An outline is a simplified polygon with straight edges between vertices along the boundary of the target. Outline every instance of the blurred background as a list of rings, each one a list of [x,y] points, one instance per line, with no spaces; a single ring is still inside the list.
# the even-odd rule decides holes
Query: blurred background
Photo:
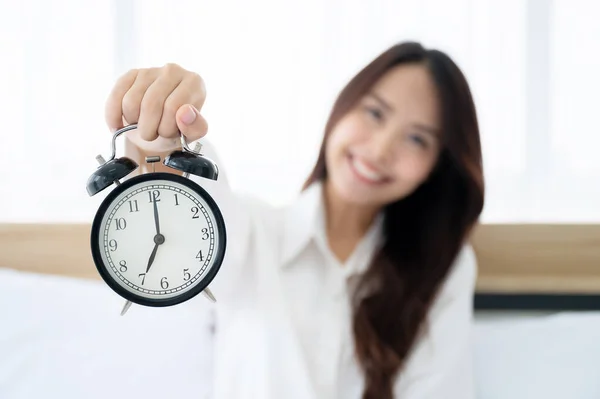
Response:
[[[116,79],[130,68],[152,67],[174,62],[203,75],[209,95],[203,111],[209,123],[209,137],[216,145],[235,189],[256,194],[276,204],[293,198],[314,162],[326,119],[336,95],[349,78],[375,56],[397,41],[416,40],[447,52],[465,72],[474,94],[480,120],[488,192],[483,222],[596,222],[600,220],[600,163],[596,152],[600,145],[597,118],[600,60],[600,3],[593,0],[398,0],[210,1],[194,0],[8,1],[2,0],[0,16],[0,115],[2,120],[0,222],[90,222],[100,199],[88,199],[83,185],[96,166],[96,154],[110,155],[110,136],[104,121],[104,102]]]
[[[572,296],[563,298],[559,310],[535,309],[539,301],[525,311],[520,293],[504,305],[519,312],[476,312],[476,358],[478,399],[564,398],[595,399],[600,398],[600,346],[596,343],[600,330],[600,132],[598,121],[600,82],[600,2],[595,0],[251,0],[53,0],[0,0],[0,311],[0,399],[44,397],[185,397],[204,388],[198,376],[208,372],[203,349],[172,344],[203,339],[207,323],[185,305],[165,312],[137,307],[124,318],[118,316],[123,301],[98,281],[61,278],[63,262],[74,272],[98,277],[89,259],[87,230],[76,224],[90,224],[104,195],[88,198],[84,183],[97,166],[95,155],[110,156],[111,135],[104,121],[104,103],[117,78],[129,70],[176,63],[203,76],[208,94],[203,112],[209,124],[209,139],[215,144],[234,190],[254,194],[276,205],[295,197],[315,160],[328,114],[339,91],[358,70],[389,46],[402,41],[415,41],[448,53],[465,73],[474,95],[480,123],[487,190],[482,222],[492,228],[482,233],[479,261],[497,279],[485,286],[513,292],[521,288],[541,290],[551,302],[554,294],[586,292],[584,309],[569,311]],[[99,385],[97,376],[112,372],[128,373],[129,378]],[[553,224],[571,224],[567,229],[546,228]],[[154,354],[159,352],[165,356],[157,366]],[[520,228],[528,224],[543,225],[532,230]],[[9,268],[47,273],[17,273]],[[153,329],[159,316],[166,322]],[[56,224],[46,231],[38,225]],[[119,141],[117,157],[125,150]]]

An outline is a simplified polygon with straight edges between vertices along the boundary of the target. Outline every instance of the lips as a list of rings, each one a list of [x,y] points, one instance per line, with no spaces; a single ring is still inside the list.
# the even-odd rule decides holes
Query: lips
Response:
[[[379,184],[387,182],[389,179],[383,173],[376,169],[367,162],[359,157],[354,156],[350,154],[348,159],[352,170],[356,176],[360,180],[366,183],[371,184]]]

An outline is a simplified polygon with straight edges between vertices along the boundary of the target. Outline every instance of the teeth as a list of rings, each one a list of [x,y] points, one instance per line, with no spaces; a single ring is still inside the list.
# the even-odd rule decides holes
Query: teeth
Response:
[[[358,159],[353,157],[352,162],[355,169],[360,175],[366,179],[374,182],[378,182],[383,181],[384,177],[378,173],[374,171],[367,165]]]

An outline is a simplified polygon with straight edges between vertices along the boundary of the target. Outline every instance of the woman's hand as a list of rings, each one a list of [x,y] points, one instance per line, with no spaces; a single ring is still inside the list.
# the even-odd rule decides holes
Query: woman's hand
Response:
[[[207,121],[199,114],[206,97],[206,91],[203,79],[196,73],[188,71],[175,64],[167,64],[160,68],[132,69],[120,77],[116,82],[107,100],[105,114],[108,127],[113,131],[127,125],[137,123],[138,128],[126,133],[127,137],[142,150],[158,152],[171,150],[180,146],[179,133],[181,132],[189,142],[199,139],[207,133]]]

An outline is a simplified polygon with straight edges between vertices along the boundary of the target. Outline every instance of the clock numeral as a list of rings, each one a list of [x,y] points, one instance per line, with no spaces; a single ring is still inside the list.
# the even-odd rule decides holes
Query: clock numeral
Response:
[[[160,282],[161,286],[163,289],[167,289],[169,286],[169,284],[167,280],[167,277],[163,277]]]
[[[152,203],[154,201],[160,201],[159,196],[160,198],[160,192],[159,190],[155,190],[153,191],[148,191],[149,201],[149,203]]]
[[[142,285],[144,285],[146,273],[142,273],[137,276],[142,278],[141,286]]]
[[[208,228],[203,228],[202,231],[203,235],[202,236],[202,240],[207,240],[209,237]]]
[[[184,279],[184,281],[186,281],[190,279],[191,277],[190,272],[189,274],[189,269],[187,268],[185,269],[183,269]]]
[[[116,230],[124,230],[126,227],[126,220],[123,218],[118,218],[116,219],[115,220]]]
[[[199,259],[199,261],[203,261],[204,259],[202,252],[202,250],[200,250],[196,257],[196,259]]]
[[[111,239],[109,242],[109,246],[110,250],[114,252],[117,248],[118,247],[117,242],[115,239]]]
[[[122,273],[127,271],[127,267],[126,262],[125,260],[121,260],[119,263],[120,267],[120,270]]]
[[[133,212],[137,212],[139,211],[138,206],[138,201],[136,200],[130,201],[132,200],[128,201],[130,209],[130,213]]]
[[[178,194],[176,193],[174,194],[175,200],[175,205],[178,206],[179,204],[178,198]]]
[[[195,214],[191,217],[194,219],[199,218],[198,214],[199,210],[199,208],[195,206],[191,208],[191,211]]]

